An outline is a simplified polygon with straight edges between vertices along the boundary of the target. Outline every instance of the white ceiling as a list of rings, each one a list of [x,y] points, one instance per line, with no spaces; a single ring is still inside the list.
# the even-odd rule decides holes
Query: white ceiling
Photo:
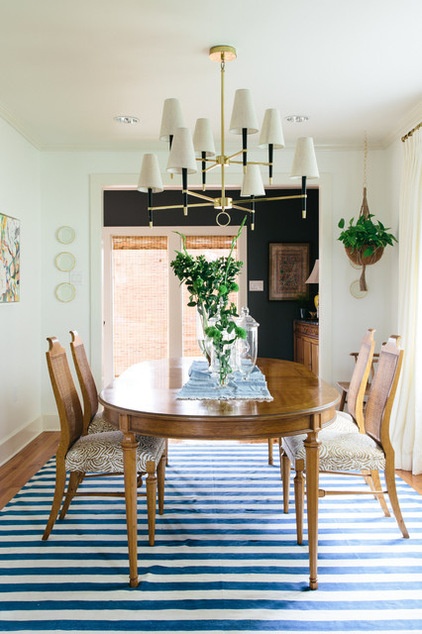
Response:
[[[286,144],[293,144],[298,136],[313,136],[317,146],[361,146],[366,130],[370,145],[385,146],[422,115],[422,0],[194,0],[0,0],[0,114],[39,149],[93,149],[136,150],[157,144],[163,99],[177,96],[182,102],[186,125],[193,129],[197,117],[211,117],[218,141],[220,98],[219,65],[207,59],[210,46],[227,43],[237,49],[238,59],[226,66],[226,118],[228,122],[236,88],[251,88],[259,120],[267,107],[278,107],[282,115],[305,114],[311,118],[305,125],[283,123]],[[120,114],[137,116],[141,121],[137,126],[117,124],[112,118]]]

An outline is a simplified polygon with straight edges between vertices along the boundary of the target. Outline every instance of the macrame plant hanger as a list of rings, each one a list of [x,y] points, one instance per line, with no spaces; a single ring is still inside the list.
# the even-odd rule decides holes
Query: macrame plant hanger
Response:
[[[348,255],[354,264],[362,267],[362,270],[359,281],[359,285],[360,291],[366,293],[368,289],[366,281],[366,265],[376,264],[382,256],[384,249],[383,247],[377,247],[372,255],[363,255],[367,247],[362,247],[361,249],[352,251],[347,248]],[[359,215],[368,218],[370,214],[370,212],[367,200],[367,157],[368,151],[367,136],[365,133],[364,144],[363,184],[363,197]]]
[[[359,215],[368,218],[369,214],[369,208],[367,200],[367,155],[368,151],[367,142],[367,136],[365,132],[364,145],[364,153],[363,176],[363,197]],[[365,274],[366,270],[366,264],[362,259],[362,270],[361,275],[359,281],[360,291],[368,291],[367,287]]]

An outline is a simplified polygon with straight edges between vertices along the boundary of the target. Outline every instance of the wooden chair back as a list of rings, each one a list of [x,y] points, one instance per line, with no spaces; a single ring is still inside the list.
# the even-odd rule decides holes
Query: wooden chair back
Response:
[[[98,411],[99,404],[98,401],[98,393],[97,389],[86,353],[85,347],[83,342],[77,331],[70,331],[71,339],[70,347],[83,400],[83,434],[87,433],[89,425]]]
[[[365,432],[363,413],[364,399],[367,382],[371,369],[375,345],[374,334],[376,329],[368,329],[362,340],[349,386],[347,403],[349,412],[357,424],[361,433]]]
[[[61,345],[59,341],[56,337],[48,337],[49,348],[46,354],[47,364],[52,387],[59,415],[61,431],[60,446],[61,452],[65,453],[81,435],[83,431],[83,415],[79,397],[72,376],[65,349]]]
[[[390,439],[389,431],[391,412],[396,392],[401,370],[403,358],[403,351],[400,347],[401,336],[396,335],[392,335],[385,344],[382,345],[379,357],[377,371],[372,383],[365,411],[365,430],[367,434],[381,446],[386,454],[392,449]]]

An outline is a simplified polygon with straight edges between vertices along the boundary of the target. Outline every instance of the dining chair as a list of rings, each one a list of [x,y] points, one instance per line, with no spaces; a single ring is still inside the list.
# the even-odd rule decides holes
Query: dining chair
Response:
[[[124,497],[124,492],[98,491],[78,491],[79,486],[85,478],[109,475],[122,475],[124,470],[122,441],[125,441],[123,433],[118,430],[83,435],[83,414],[78,394],[71,373],[65,350],[56,337],[48,337],[49,347],[46,353],[48,370],[60,420],[60,438],[56,456],[56,478],[54,496],[48,521],[42,539],[47,541],[60,510],[60,519],[64,519],[72,499],[76,496],[113,496]],[[149,543],[154,546],[157,493],[158,488],[158,506],[160,515],[164,512],[165,450],[165,439],[153,437],[137,437],[137,459],[138,487],[142,486],[144,474],[146,492],[137,493],[147,498],[147,508]],[[68,482],[67,493],[65,490],[67,478]]]
[[[375,496],[380,502],[386,516],[390,514],[383,495],[387,494],[400,531],[405,538],[409,537],[402,515],[397,495],[395,479],[395,457],[389,434],[391,413],[402,365],[403,351],[400,347],[400,337],[393,334],[381,348],[378,361],[378,368],[371,386],[364,414],[364,425],[362,430],[343,412],[338,412],[335,421],[319,433],[320,449],[320,472],[363,477],[369,486],[368,490],[360,489],[356,491],[346,490],[320,489],[319,497],[344,494],[367,494]],[[306,468],[306,453],[304,443],[306,435],[284,438],[282,442],[282,462],[294,465],[296,471],[294,492],[295,496],[297,535],[298,543],[302,544],[303,534],[304,473]],[[385,487],[381,485],[380,471],[384,471]],[[283,488],[288,486],[288,481],[283,479]],[[283,473],[288,474],[288,466]],[[361,389],[360,398],[364,395]]]
[[[337,386],[340,391],[341,395],[340,403],[338,408],[340,411],[344,411],[347,403],[347,398],[350,385],[350,381],[338,381]],[[373,356],[372,363],[364,396],[364,403],[366,402],[369,394],[371,384],[373,379],[375,375],[376,367],[379,357],[379,353],[374,352]],[[354,357],[355,363],[356,363],[358,356],[358,352],[351,352],[350,356]]]
[[[83,434],[88,434],[109,431],[116,431],[116,426],[107,421],[99,410],[98,391],[87,356],[84,344],[82,339],[76,330],[70,330],[71,339],[70,346],[73,360],[82,396],[83,404]],[[166,453],[166,465],[168,465],[168,439],[165,439]],[[140,436],[139,441],[144,442]]]
[[[87,434],[110,431],[116,431],[116,426],[104,419],[99,409],[98,392],[87,356],[84,344],[82,339],[76,330],[70,330],[71,339],[70,346],[75,369],[81,391],[83,404],[83,434]]]
[[[364,431],[363,414],[363,399],[370,370],[375,346],[375,329],[369,328],[362,339],[350,383],[348,413],[338,411],[334,422],[330,426],[335,424],[338,428],[347,430],[351,428]],[[280,465],[283,493],[283,504],[284,514],[289,512],[289,492],[291,465],[295,467],[296,475],[294,481],[295,500],[298,543],[302,543],[303,535],[303,525],[304,481],[303,477],[304,467],[304,458],[301,454],[305,452],[303,443],[307,435],[295,436],[299,440],[296,442],[292,439],[280,439],[279,447],[280,451]],[[318,438],[321,439],[321,431]]]

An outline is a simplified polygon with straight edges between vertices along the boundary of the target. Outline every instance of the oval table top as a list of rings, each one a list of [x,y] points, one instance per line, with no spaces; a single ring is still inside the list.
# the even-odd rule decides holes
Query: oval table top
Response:
[[[194,359],[186,357],[147,361],[133,365],[100,392],[99,399],[105,409],[105,416],[117,425],[121,414],[128,414],[131,418],[131,431],[144,434],[172,438],[229,439],[265,438],[302,433],[319,429],[334,418],[336,405],[339,400],[339,392],[316,376],[301,364],[279,359],[259,358],[257,364],[265,376],[273,401],[235,399],[231,400],[179,399],[176,394],[188,379],[188,371]]]

